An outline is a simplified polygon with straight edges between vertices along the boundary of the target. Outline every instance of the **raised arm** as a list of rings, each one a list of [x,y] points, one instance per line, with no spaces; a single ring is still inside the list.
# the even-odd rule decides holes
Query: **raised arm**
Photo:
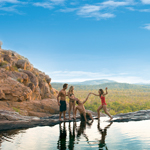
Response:
[[[60,95],[61,91],[60,91],[57,96],[57,100],[59,107],[60,105],[59,99]]]
[[[106,92],[107,93],[103,93],[104,96],[108,94],[107,88],[108,89],[107,87],[105,88]]]
[[[87,101],[90,94],[90,92],[87,97],[83,102],[83,104]]]

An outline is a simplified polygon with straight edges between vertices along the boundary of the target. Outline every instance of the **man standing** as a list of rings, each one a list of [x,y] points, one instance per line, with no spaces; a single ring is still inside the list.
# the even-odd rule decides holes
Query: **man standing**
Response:
[[[64,120],[66,120],[65,115],[67,106],[66,108],[66,95],[67,97],[66,92],[67,87],[68,89],[68,84],[65,83],[63,86],[63,89],[59,91],[57,98],[58,105],[60,106],[59,119],[61,121],[62,121],[61,118],[61,114],[63,113]],[[59,99],[60,96],[60,101]]]

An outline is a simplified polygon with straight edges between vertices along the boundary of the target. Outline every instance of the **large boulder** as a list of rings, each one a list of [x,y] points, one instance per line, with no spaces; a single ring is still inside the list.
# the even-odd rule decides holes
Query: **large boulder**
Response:
[[[0,93],[1,97],[0,100],[16,101],[21,101],[30,100],[31,98],[32,92],[29,87],[27,87],[23,84],[19,82],[8,76],[5,72],[1,71],[1,68],[0,71],[0,87],[1,95]]]

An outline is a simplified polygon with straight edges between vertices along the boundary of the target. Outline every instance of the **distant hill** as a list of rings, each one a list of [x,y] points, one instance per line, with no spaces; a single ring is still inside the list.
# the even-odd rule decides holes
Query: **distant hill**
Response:
[[[104,83],[96,85],[86,85],[82,84],[81,85],[82,81],[80,84],[75,84],[77,83],[73,84],[69,83],[68,85],[70,86],[73,85],[76,90],[93,90],[97,89],[97,90],[101,88],[104,89],[106,87],[108,87],[110,89],[146,89],[150,88],[150,86],[148,85],[140,85],[134,84],[122,83],[112,82],[112,81],[108,83]],[[62,89],[63,83],[51,83],[51,84],[53,87],[54,88],[58,90]],[[85,81],[86,83],[87,84],[88,82]],[[94,81],[96,81],[95,79]],[[90,83],[91,84],[91,81]]]
[[[82,85],[97,85],[107,83],[118,83],[112,80],[102,79],[100,80],[89,80],[82,82],[73,83],[73,84]]]

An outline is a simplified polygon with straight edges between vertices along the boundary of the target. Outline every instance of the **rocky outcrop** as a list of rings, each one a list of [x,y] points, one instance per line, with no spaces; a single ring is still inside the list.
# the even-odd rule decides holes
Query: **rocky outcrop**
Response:
[[[135,121],[150,120],[150,110],[139,110],[141,111],[127,113],[123,114],[120,114],[113,116],[114,120],[113,118],[112,122],[124,122]]]
[[[39,116],[37,117],[51,116],[53,114],[58,114],[59,112],[59,107],[57,103],[57,100],[55,99],[45,99],[41,100],[37,100],[31,101],[33,100],[19,102],[11,101],[0,101],[0,110],[5,110],[16,111],[20,114],[26,116]]]
[[[4,111],[0,110],[0,131],[3,130],[19,129],[24,128],[29,128],[39,126],[53,126],[60,123],[59,119],[59,115],[57,114],[52,116],[46,117],[42,117],[38,118],[40,117],[27,116],[23,116],[16,112],[8,111]],[[79,121],[80,116],[78,114],[76,121]],[[69,116],[67,115],[66,115],[67,117]]]
[[[58,92],[57,90],[53,89],[50,83],[51,82],[51,78],[43,72],[42,72],[35,68],[33,66],[27,59],[20,55],[15,52],[8,50],[10,51],[4,50],[0,50],[0,101],[8,101],[19,102],[31,100],[39,100],[47,98],[55,98]]]

